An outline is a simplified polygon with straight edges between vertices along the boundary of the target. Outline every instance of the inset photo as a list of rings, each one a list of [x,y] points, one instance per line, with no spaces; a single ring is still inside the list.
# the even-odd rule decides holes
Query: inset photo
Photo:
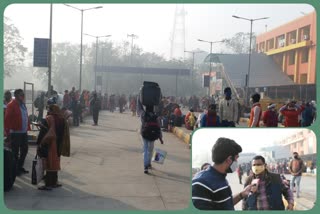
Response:
[[[202,210],[307,210],[313,209],[316,199],[316,194],[317,190],[316,177],[317,170],[316,167],[317,156],[316,151],[316,136],[312,130],[304,129],[257,129],[253,130],[245,129],[202,129],[197,131],[193,134],[192,141],[192,201],[195,208]]]

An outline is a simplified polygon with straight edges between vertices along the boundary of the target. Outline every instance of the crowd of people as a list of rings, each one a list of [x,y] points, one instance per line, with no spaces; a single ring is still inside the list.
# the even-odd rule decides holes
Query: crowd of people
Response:
[[[192,130],[201,127],[236,127],[239,123],[241,117],[246,118],[243,109],[238,99],[234,98],[230,87],[226,87],[224,90],[224,97],[214,96],[209,99],[205,98],[200,99],[195,96],[191,96],[188,103],[186,97],[181,97],[176,99],[173,97],[165,97],[162,101],[160,114],[162,114],[163,120],[163,128],[166,130],[173,126],[180,127],[184,125],[187,129]],[[316,105],[315,101],[306,102],[291,100],[281,106],[278,110],[276,109],[277,105],[274,103],[269,103],[266,110],[264,112],[260,101],[260,94],[256,93],[252,95],[250,100],[251,106],[250,112],[248,114],[247,127],[276,127],[280,126],[289,127],[306,127],[311,125],[316,119]],[[184,114],[182,113],[181,108],[189,108],[188,113]]]

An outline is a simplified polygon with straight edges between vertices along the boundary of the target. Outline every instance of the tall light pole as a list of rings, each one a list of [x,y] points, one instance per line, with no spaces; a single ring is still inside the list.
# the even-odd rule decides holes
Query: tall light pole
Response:
[[[186,51],[187,50],[183,51],[186,53],[191,53],[192,55],[192,64],[191,79],[191,90],[193,94],[193,84],[194,78],[193,78],[195,67],[194,69],[195,65],[195,54],[197,53],[201,53],[204,51]]]
[[[96,84],[97,86],[96,81],[96,77],[97,79],[96,75],[96,71],[98,63],[98,42],[99,38],[108,37],[112,36],[110,35],[96,36],[84,33],[86,34],[83,35],[85,35],[96,38],[96,54],[95,67],[94,71],[95,75],[95,79],[94,84],[95,92],[96,90]]]
[[[251,64],[251,60],[252,44],[251,46],[252,40],[252,30],[253,22],[259,20],[267,19],[270,17],[265,17],[253,19],[250,19],[233,15],[232,17],[234,18],[241,19],[245,20],[250,21],[250,34],[249,51],[249,55],[248,68],[248,72],[246,76],[245,87],[246,85],[246,92],[245,90],[246,96],[246,103],[248,106],[249,102],[249,84],[250,78]]]
[[[51,2],[50,7],[50,22],[49,39],[48,56],[48,97],[51,97],[51,79],[52,57],[52,14],[53,6]]]
[[[209,98],[211,101],[210,96],[210,83],[212,68],[212,55],[211,57],[212,53],[212,44],[214,43],[218,43],[225,42],[225,40],[217,41],[208,41],[200,39],[198,39],[198,41],[203,42],[210,43],[210,56],[209,54],[210,58],[210,66],[209,75],[209,79],[208,94]]]
[[[130,37],[131,37],[131,51],[130,62],[131,67],[132,65],[133,51],[133,39],[137,39],[138,37],[138,36],[132,33],[133,34],[127,34],[127,38]],[[141,85],[143,84],[142,81],[143,83],[142,73],[140,73],[140,79]]]
[[[82,9],[72,6],[68,4],[63,4],[65,5],[72,8],[77,10],[81,12],[81,36],[80,53],[80,72],[79,87],[79,91],[81,91],[82,74],[82,54],[83,38],[83,12],[86,11],[90,10],[103,8],[104,7],[100,6],[90,8]]]
[[[133,39],[137,39],[139,37],[137,35],[133,34],[127,34],[127,37],[131,37],[131,53],[130,60],[130,64],[132,64],[133,49]]]

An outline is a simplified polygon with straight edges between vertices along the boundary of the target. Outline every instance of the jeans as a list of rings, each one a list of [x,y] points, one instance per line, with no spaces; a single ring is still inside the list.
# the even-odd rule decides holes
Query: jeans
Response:
[[[150,141],[146,139],[142,138],[143,140],[143,152],[144,164],[144,168],[147,168],[150,164],[151,166],[151,161],[153,153],[154,145],[154,141]]]
[[[293,192],[294,183],[296,183],[296,189],[297,197],[301,196],[300,195],[300,186],[301,176],[292,176],[290,184],[290,188]]]

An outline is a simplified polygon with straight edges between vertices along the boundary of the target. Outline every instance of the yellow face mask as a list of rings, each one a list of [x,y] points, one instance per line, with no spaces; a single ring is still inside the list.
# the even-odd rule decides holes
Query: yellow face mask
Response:
[[[263,165],[261,166],[252,166],[252,172],[256,175],[260,174],[265,171],[265,166]]]

